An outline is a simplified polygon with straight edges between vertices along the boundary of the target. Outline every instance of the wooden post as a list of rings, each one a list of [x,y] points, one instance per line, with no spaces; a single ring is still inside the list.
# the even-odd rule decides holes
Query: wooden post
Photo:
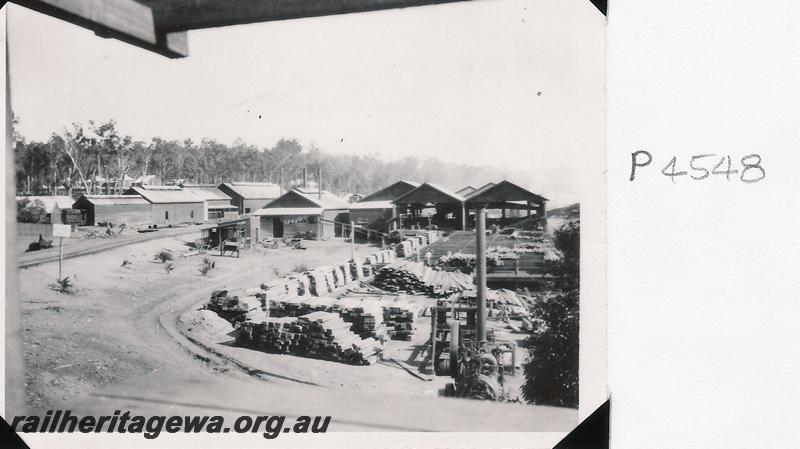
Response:
[[[355,228],[354,221],[350,221],[351,235],[351,258],[354,262],[356,260],[355,257]]]
[[[62,278],[62,273],[63,253],[63,237],[59,237],[59,267],[58,280],[60,281]]]
[[[461,212],[462,210],[461,219],[461,230],[466,230],[466,226],[467,210],[466,205],[465,203],[461,203]]]

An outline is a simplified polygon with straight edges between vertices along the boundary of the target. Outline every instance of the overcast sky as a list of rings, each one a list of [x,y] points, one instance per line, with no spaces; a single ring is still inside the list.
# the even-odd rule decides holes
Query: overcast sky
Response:
[[[296,138],[305,145],[313,143],[325,151],[361,154],[377,153],[387,159],[410,155],[502,167],[531,173],[527,186],[550,198],[552,207],[579,200],[574,180],[585,167],[579,163],[584,152],[604,152],[605,18],[586,0],[482,0],[452,4],[189,31],[189,58],[171,60],[112,39],[99,38],[90,31],[11,4],[8,19],[13,110],[20,120],[19,131],[28,139],[42,139],[76,121],[116,119],[121,132],[146,141],[155,136],[174,139],[211,137],[230,144],[237,136],[252,144],[269,147],[282,137]]]

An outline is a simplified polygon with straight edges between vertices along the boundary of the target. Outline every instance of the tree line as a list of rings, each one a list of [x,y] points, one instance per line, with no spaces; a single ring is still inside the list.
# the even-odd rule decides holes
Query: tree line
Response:
[[[14,128],[17,193],[21,195],[50,195],[57,191],[70,195],[76,190],[100,194],[100,183],[92,182],[99,177],[113,181],[155,174],[165,183],[186,182],[216,184],[235,181],[271,182],[288,187],[293,179],[301,177],[303,168],[308,170],[309,180],[314,180],[318,169],[322,169],[323,188],[338,194],[353,193],[369,194],[399,179],[438,183],[456,190],[467,185],[478,187],[484,183],[507,178],[506,171],[493,167],[444,162],[433,157],[422,159],[407,156],[389,160],[373,155],[337,154],[326,152],[312,145],[305,149],[296,139],[283,138],[270,147],[258,147],[238,139],[229,145],[210,138],[204,138],[198,142],[191,139],[175,140],[154,137],[149,141],[137,140],[121,132],[115,121],[75,123],[60,132],[53,132],[46,141],[28,140],[16,133],[16,118],[13,119]],[[110,193],[120,193],[123,182],[108,182]]]

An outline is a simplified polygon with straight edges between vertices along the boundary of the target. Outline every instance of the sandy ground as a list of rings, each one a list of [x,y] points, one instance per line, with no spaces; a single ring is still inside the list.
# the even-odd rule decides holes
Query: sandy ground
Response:
[[[65,261],[63,273],[75,279],[78,290],[74,295],[63,295],[47,288],[57,275],[57,262],[20,270],[23,339],[27,404],[33,413],[55,408],[70,408],[76,413],[109,413],[118,408],[144,413],[201,413],[200,409],[235,414],[330,414],[340,430],[448,430],[565,431],[577,424],[576,410],[445,398],[437,394],[448,378],[419,379],[391,362],[362,367],[290,356],[266,354],[224,344],[231,339],[224,328],[204,328],[191,318],[214,289],[253,287],[286,274],[301,263],[309,267],[350,258],[350,245],[340,241],[308,242],[309,250],[283,248],[243,253],[241,258],[209,256],[218,267],[206,277],[197,271],[203,256],[181,257],[197,235],[191,234],[137,243]],[[175,269],[168,274],[162,264],[151,260],[160,249],[170,249],[176,254]],[[401,360],[407,358],[410,343],[392,344],[387,352]],[[357,244],[357,253],[363,257],[376,249]],[[421,344],[428,331],[420,328],[413,344]],[[451,419],[474,410],[469,418]],[[132,263],[122,268],[125,259]]]

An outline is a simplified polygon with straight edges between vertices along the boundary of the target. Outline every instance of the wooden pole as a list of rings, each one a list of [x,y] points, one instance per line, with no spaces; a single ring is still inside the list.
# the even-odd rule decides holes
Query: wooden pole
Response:
[[[351,258],[354,262],[355,260],[355,228],[354,221],[350,221],[351,235]]]
[[[487,292],[486,277],[487,273],[485,224],[486,216],[486,210],[484,206],[480,206],[477,211],[476,234],[476,263],[476,275],[478,303],[477,307],[476,332],[478,341],[482,343],[486,342],[486,308]]]
[[[60,281],[62,278],[62,273],[63,253],[63,237],[59,237],[59,269],[58,280]]]

